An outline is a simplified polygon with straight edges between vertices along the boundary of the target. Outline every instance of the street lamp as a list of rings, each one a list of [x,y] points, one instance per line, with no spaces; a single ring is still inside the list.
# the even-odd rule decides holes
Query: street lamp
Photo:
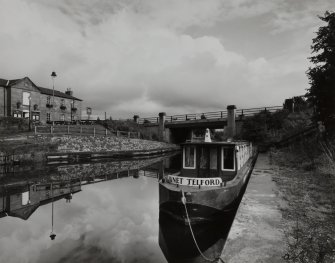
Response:
[[[32,121],[31,116],[31,94],[29,94],[29,120],[28,118],[29,122],[29,133],[31,130],[31,119]]]
[[[53,95],[52,93],[53,97],[53,101],[52,102],[53,108],[52,112],[53,111],[52,121],[52,125],[54,125],[55,111],[54,96],[54,81],[55,77],[57,77],[56,73],[53,71],[51,75],[53,84]]]

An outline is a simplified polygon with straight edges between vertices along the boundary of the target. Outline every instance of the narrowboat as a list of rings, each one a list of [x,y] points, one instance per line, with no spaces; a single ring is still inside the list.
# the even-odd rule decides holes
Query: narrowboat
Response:
[[[223,212],[228,212],[236,206],[238,198],[250,175],[256,159],[256,155],[250,142],[238,141],[212,142],[208,136],[209,132],[207,130],[205,141],[190,141],[182,144],[182,166],[180,172],[163,176],[159,181],[159,199],[160,211],[186,223],[190,223],[194,224],[213,220]]]

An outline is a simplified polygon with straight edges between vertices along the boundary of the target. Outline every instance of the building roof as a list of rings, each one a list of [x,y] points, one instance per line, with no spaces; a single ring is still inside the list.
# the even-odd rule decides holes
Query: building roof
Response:
[[[59,97],[71,99],[75,100],[82,101],[82,100],[67,94],[59,91],[55,89],[53,93],[53,89],[50,89],[41,87],[37,87],[37,89],[39,89],[42,94],[44,94],[48,95],[53,96],[54,93],[54,96]]]
[[[3,79],[0,78],[0,86],[6,86],[8,81],[9,80]]]
[[[11,80],[1,79],[0,77],[0,86],[6,87],[11,86],[15,84],[20,81],[22,81],[27,78],[33,85],[35,87],[43,94],[50,95],[51,97],[54,93],[54,96],[64,98],[71,99],[75,100],[82,101],[82,100],[73,96],[72,96],[60,91],[46,88],[37,86],[37,85],[32,82],[28,77],[23,77],[25,78]]]

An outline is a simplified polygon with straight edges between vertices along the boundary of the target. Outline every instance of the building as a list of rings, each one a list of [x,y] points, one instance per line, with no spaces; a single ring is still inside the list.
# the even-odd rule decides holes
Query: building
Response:
[[[17,118],[29,118],[30,114],[32,122],[39,122],[43,124],[55,121],[74,121],[81,120],[81,107],[82,100],[73,96],[73,92],[69,89],[64,93],[56,90],[40,87],[36,85],[27,77],[13,80],[0,79],[0,117],[6,117],[11,116]]]

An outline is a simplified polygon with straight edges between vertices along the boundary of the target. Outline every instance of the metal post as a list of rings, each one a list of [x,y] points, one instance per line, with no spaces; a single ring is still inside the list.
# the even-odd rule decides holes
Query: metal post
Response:
[[[35,126],[34,128],[35,132],[34,130],[36,136],[37,132],[37,126]]]
[[[56,76],[57,76],[55,72],[53,71],[51,75],[53,84],[53,95],[52,93],[53,99],[52,105],[53,107],[52,106],[53,111],[52,109],[53,114],[52,119],[52,125],[54,125],[55,117],[55,110],[54,95],[54,80]]]
[[[32,123],[31,118],[31,94],[29,94],[29,131],[31,131],[31,121]]]

